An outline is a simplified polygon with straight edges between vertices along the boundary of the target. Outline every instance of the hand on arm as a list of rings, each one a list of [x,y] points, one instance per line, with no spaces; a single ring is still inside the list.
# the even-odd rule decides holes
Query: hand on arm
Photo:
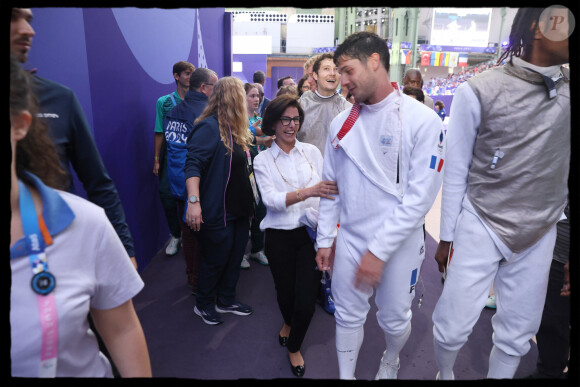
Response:
[[[332,200],[336,199],[332,195],[338,195],[338,188],[336,182],[330,181],[321,181],[313,186],[295,191],[289,192],[286,195],[286,205],[287,207],[311,197],[317,197],[326,198]]]
[[[152,375],[149,355],[144,334],[131,300],[130,300],[119,306],[111,309],[103,310],[91,309],[91,314],[96,327],[104,342],[114,362],[123,378],[132,377],[151,377]]]

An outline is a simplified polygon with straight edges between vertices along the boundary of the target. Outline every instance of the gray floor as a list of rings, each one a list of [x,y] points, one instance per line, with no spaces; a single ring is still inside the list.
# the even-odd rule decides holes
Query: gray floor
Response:
[[[290,370],[287,351],[278,344],[278,333],[283,323],[276,302],[274,286],[269,268],[252,261],[250,270],[242,271],[238,287],[238,299],[254,307],[254,313],[249,316],[224,315],[224,323],[217,326],[206,325],[193,311],[195,300],[186,284],[185,265],[182,252],[172,257],[165,256],[163,247],[142,273],[145,289],[133,300],[146,335],[154,377],[217,380],[255,379],[259,380],[280,379],[295,379]],[[426,243],[426,257],[416,289],[417,296],[413,304],[412,335],[400,355],[401,363],[399,379],[414,381],[433,381],[437,372],[433,351],[431,314],[442,289],[441,276],[433,259],[437,241],[428,235]],[[334,338],[334,318],[318,306],[301,350],[306,364],[305,379],[336,379],[338,375]],[[484,309],[466,345],[461,349],[454,369],[457,381],[485,379],[488,365],[488,356],[492,346],[490,320],[495,311]],[[357,380],[373,380],[384,348],[384,337],[376,321],[376,308],[373,302],[365,327],[365,337],[358,361],[356,375]],[[531,349],[521,362],[516,378],[524,377],[533,371],[537,355],[537,346],[531,341]],[[423,299],[421,308],[416,304],[422,293]]]

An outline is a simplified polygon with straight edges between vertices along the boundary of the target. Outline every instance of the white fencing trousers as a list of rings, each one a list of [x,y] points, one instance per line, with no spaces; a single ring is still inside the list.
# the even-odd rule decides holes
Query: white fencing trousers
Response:
[[[521,253],[514,253],[507,257],[502,256],[479,218],[463,208],[457,222],[454,244],[454,253],[448,269],[444,287],[433,314],[433,333],[435,346],[439,345],[446,351],[458,351],[466,342],[485,305],[492,282],[496,296],[497,309],[492,319],[494,345],[504,353],[510,356],[524,356],[530,349],[529,341],[538,330],[541,319],[547,287],[548,277],[556,236],[556,225],[537,243]]]
[[[414,230],[397,251],[386,263],[382,275],[381,282],[376,289],[375,301],[378,308],[377,317],[379,325],[387,333],[398,337],[407,330],[411,320],[411,304],[415,294],[415,286],[419,278],[420,268],[425,255],[423,227],[421,226]],[[369,300],[374,290],[369,287],[356,289],[354,283],[360,260],[366,250],[366,246],[358,246],[353,252],[344,241],[349,236],[342,229],[338,232],[332,280],[333,293],[336,310],[335,315],[337,326],[352,330],[356,330],[364,325],[370,307]]]

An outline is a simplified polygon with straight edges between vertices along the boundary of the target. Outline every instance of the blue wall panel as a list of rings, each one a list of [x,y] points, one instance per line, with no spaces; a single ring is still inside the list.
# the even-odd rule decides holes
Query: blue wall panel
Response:
[[[172,64],[180,60],[186,60],[198,67],[208,67],[217,72],[220,77],[231,68],[231,48],[223,45],[230,40],[224,36],[224,8],[185,9],[91,8],[32,8],[34,16],[32,25],[36,32],[26,69],[36,68],[39,75],[59,82],[71,88],[76,94],[92,127],[96,142],[104,162],[118,189],[134,240],[139,265],[142,270],[168,239],[169,233],[159,198],[157,177],[153,175],[153,132],[155,116],[155,104],[158,98],[175,90],[175,85],[172,75]],[[86,196],[81,188],[77,194]]]

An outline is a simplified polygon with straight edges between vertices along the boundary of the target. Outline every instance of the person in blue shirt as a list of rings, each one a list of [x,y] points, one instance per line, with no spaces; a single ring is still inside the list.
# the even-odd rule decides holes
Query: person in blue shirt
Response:
[[[170,136],[167,141],[167,151],[165,156],[167,165],[167,174],[171,191],[177,202],[183,247],[183,254],[185,259],[187,280],[193,294],[196,294],[199,266],[201,259],[201,248],[192,232],[185,222],[185,213],[186,199],[184,169],[187,150],[185,140],[191,131],[195,120],[200,116],[207,105],[208,98],[211,94],[218,79],[217,74],[212,70],[205,68],[196,68],[191,76],[190,81],[190,87],[183,101],[168,112],[166,116],[166,129],[165,134]],[[180,128],[184,124],[186,132],[172,132],[170,128],[175,127]],[[182,193],[179,198],[176,193]]]
[[[441,101],[439,100],[434,103],[436,113],[438,114],[442,121],[444,121],[446,114],[444,103]]]
[[[134,265],[137,269],[133,239],[126,220],[124,210],[114,183],[108,173],[99,153],[90,127],[78,99],[70,88],[53,81],[34,74],[32,78],[34,90],[39,102],[39,113],[47,123],[61,162],[61,166],[69,176],[69,182],[65,189],[70,192],[75,193],[75,188],[73,184],[71,165],[82,183],[89,200],[103,208],[115,229]],[[35,32],[31,25],[33,15],[31,10],[26,8],[13,8],[11,17],[10,42],[10,51],[20,63],[26,63]]]
[[[167,173],[166,144],[164,137],[164,131],[163,122],[168,112],[177,105],[180,104],[188,91],[190,86],[190,78],[195,68],[191,63],[184,61],[179,61],[173,65],[173,74],[176,84],[176,91],[161,97],[157,100],[156,107],[156,117],[154,130],[155,134],[154,141],[154,164],[153,173],[159,177],[159,194],[164,211],[171,236],[165,251],[167,255],[172,256],[176,254],[182,241],[181,232],[177,212],[178,207],[176,199],[171,195]]]

